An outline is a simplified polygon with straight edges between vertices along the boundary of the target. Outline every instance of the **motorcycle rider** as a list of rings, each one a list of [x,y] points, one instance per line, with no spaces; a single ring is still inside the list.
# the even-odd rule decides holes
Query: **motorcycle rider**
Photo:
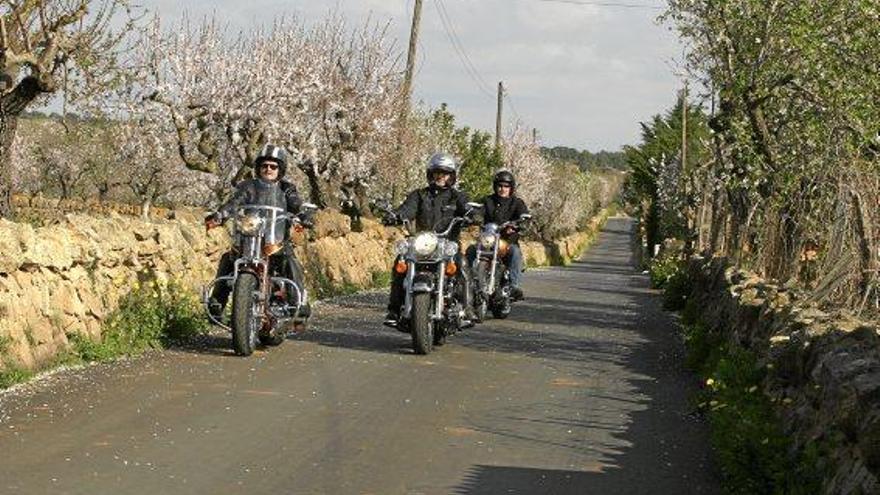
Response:
[[[218,210],[204,218],[207,230],[218,227],[235,215],[238,208],[244,205],[257,205],[272,206],[285,209],[289,215],[299,214],[302,203],[294,184],[283,179],[287,168],[287,154],[284,148],[273,144],[266,144],[254,161],[254,169],[256,178],[242,182],[236,188],[235,195]],[[270,257],[270,266],[274,271],[282,273],[291,279],[300,287],[304,287],[304,277],[302,267],[294,255],[293,247],[290,241],[290,232],[285,232],[284,246],[282,250]],[[232,289],[227,283],[217,283],[213,289],[209,309],[215,319],[220,320]],[[234,273],[234,263],[239,256],[231,249],[223,254],[220,260],[216,277],[229,276]],[[307,318],[310,314],[310,307],[306,304],[300,308],[300,315]]]
[[[514,175],[506,169],[501,169],[493,177],[493,194],[486,196],[483,200],[483,214],[484,224],[494,223],[499,225],[509,221],[518,219],[529,211],[524,201],[516,195],[516,181]],[[513,300],[523,299],[523,292],[520,286],[524,263],[521,249],[518,243],[519,239],[519,233],[514,227],[509,227],[500,233],[502,238],[509,243],[509,253],[506,262],[509,272],[511,287],[511,296]],[[471,266],[475,266],[476,246],[472,245],[468,248],[467,256]]]
[[[433,231],[435,227],[445,230],[452,218],[464,216],[467,211],[468,198],[466,193],[455,188],[459,165],[452,155],[444,153],[436,153],[428,161],[426,169],[427,187],[412,191],[395,213],[387,214],[383,220],[386,225],[396,225],[408,220],[415,220],[418,231]],[[405,276],[392,269],[392,281],[385,323],[393,326],[398,322],[400,309],[405,297],[403,284]],[[456,263],[463,268],[458,271],[460,279],[459,296],[466,309],[466,319],[473,321],[474,317],[471,305],[471,294],[470,271],[462,262],[462,258],[459,252],[456,256]],[[457,242],[460,236],[461,224],[450,232],[448,239]]]

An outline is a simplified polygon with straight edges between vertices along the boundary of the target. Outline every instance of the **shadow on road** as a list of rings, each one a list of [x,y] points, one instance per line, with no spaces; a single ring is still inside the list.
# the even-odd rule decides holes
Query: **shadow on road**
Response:
[[[690,397],[697,385],[694,377],[682,367],[683,349],[671,317],[662,310],[658,297],[649,290],[647,278],[634,269],[630,258],[631,233],[623,220],[616,220],[603,233],[601,240],[585,259],[561,270],[568,273],[578,272],[581,282],[563,297],[542,293],[515,307],[509,322],[490,324],[456,342],[460,345],[489,352],[504,352],[549,360],[573,378],[569,385],[583,391],[579,401],[540,402],[499,407],[473,418],[471,428],[491,435],[499,441],[514,440],[520,445],[546,445],[570,454],[569,459],[597,459],[595,464],[558,469],[566,464],[544,462],[537,457],[519,466],[478,464],[470,468],[462,482],[451,490],[457,494],[533,493],[573,494],[674,493],[719,493],[718,479],[709,455],[707,425],[694,412]],[[526,324],[545,331],[524,329]],[[622,371],[609,371],[609,364]]]

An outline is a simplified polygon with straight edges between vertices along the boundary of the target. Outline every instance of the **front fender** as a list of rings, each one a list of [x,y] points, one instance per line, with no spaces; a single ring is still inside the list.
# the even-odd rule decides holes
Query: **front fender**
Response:
[[[414,276],[411,289],[413,293],[420,293],[433,292],[435,288],[435,283],[433,275],[425,273],[418,273]]]

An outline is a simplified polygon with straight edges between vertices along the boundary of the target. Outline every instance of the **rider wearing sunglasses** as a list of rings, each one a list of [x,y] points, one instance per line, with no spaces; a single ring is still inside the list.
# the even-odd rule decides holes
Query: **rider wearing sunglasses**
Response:
[[[244,205],[258,205],[273,206],[284,209],[291,215],[299,214],[302,203],[294,184],[283,179],[287,168],[287,154],[284,148],[271,144],[266,144],[254,161],[255,178],[239,184],[233,197],[216,212],[206,217],[205,221],[206,227],[211,228],[221,225],[227,220],[235,215],[237,210]],[[271,257],[271,263],[277,263],[283,268],[283,272],[301,287],[304,281],[302,266],[294,255],[293,248],[287,237],[281,251]],[[229,296],[231,289],[227,284],[215,284],[210,309],[215,318],[219,320]],[[234,270],[234,265],[237,255],[231,251],[222,255],[216,277],[231,275]],[[301,316],[308,316],[310,311],[307,306],[300,310]]]

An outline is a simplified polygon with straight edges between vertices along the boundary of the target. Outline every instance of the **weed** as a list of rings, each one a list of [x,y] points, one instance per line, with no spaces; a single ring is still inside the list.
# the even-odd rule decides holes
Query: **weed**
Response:
[[[811,494],[819,492],[823,472],[819,467],[819,446],[801,452],[793,451],[791,440],[785,433],[771,401],[760,389],[767,369],[760,367],[751,352],[729,343],[703,324],[696,322],[685,327],[685,338],[688,349],[688,364],[698,370],[705,381],[706,386],[700,397],[702,408],[707,412],[711,426],[711,441],[720,463],[724,478],[725,492],[732,494]]]
[[[160,348],[182,341],[207,330],[208,324],[201,312],[199,302],[195,296],[176,283],[162,284],[154,281],[138,286],[121,299],[119,306],[107,319],[103,328],[101,341],[97,342],[78,334],[72,334],[68,336],[72,343],[74,353],[84,361],[108,361],[124,355],[138,355],[149,349]]]
[[[33,376],[33,372],[16,366],[12,366],[0,372],[0,389],[8,388],[14,385],[28,380]]]
[[[390,287],[392,281],[392,277],[389,271],[378,270],[372,272],[371,278],[372,280],[371,284],[373,288],[385,288]]]

